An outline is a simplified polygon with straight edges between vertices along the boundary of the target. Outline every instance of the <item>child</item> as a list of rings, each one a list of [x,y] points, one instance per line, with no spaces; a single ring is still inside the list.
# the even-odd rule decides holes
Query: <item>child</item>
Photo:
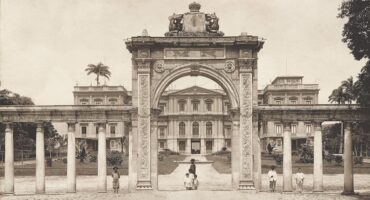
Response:
[[[113,181],[113,185],[114,193],[118,193],[119,187],[119,182],[120,174],[118,170],[118,167],[114,167],[113,170],[112,175]]]
[[[296,174],[296,190],[300,193],[302,193],[303,189],[304,174],[301,169],[302,168],[298,168],[298,172]]]
[[[193,185],[193,181],[190,177],[188,172],[187,174],[186,172],[184,180],[184,185],[186,189],[187,190],[191,190]]]
[[[197,175],[194,175],[193,186],[193,190],[197,190],[199,183],[198,178],[197,180]]]
[[[271,170],[269,170],[268,174],[269,182],[270,190],[271,192],[275,192],[276,183],[277,179],[277,174],[275,170],[275,167],[273,166],[271,166]]]

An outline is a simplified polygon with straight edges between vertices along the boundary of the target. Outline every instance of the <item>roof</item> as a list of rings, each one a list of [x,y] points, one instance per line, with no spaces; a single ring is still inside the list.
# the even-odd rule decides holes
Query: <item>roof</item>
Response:
[[[303,79],[304,76],[277,76],[272,82],[273,85],[277,80],[282,79]]]

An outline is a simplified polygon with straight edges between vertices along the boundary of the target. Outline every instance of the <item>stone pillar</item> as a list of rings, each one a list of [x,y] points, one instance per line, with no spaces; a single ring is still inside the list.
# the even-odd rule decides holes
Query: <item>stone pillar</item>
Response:
[[[315,132],[314,135],[314,166],[313,191],[316,192],[322,192],[323,190],[323,159],[322,154],[323,150],[322,137],[322,133],[321,122],[315,122],[314,125]]]
[[[191,154],[191,139],[186,139],[186,144],[185,142],[186,147],[185,145],[185,151],[187,154]]]
[[[150,70],[150,62],[143,58],[144,59],[137,59],[136,61],[138,69],[138,81],[137,85],[138,97],[138,113],[137,117],[138,121],[138,125],[137,129],[138,135],[138,167],[137,182],[136,189],[152,189],[151,176],[151,126],[151,105],[150,92],[151,88],[150,83],[151,79]],[[150,49],[144,49],[138,51],[145,52],[145,55],[149,55]]]
[[[240,147],[239,149],[240,153],[240,164],[239,171],[240,169],[239,190],[254,190],[253,171],[253,147],[252,149],[253,141],[253,102],[253,85],[252,81],[253,77],[252,72],[253,71],[254,59],[248,59],[240,62],[240,78],[239,82],[240,86],[240,92],[239,96],[240,100],[240,118],[239,116],[240,124],[240,139],[239,137]]]
[[[98,192],[103,193],[107,192],[107,173],[106,154],[106,123],[98,123],[98,184]]]
[[[233,189],[236,190],[239,188],[239,170],[240,164],[239,166],[240,157],[239,146],[240,148],[239,138],[240,138],[239,134],[240,128],[240,122],[235,120],[235,121],[232,122],[232,126],[231,143],[231,157],[232,161],[231,165],[232,171],[232,181]]]
[[[14,194],[14,147],[13,132],[13,128],[11,123],[6,123],[5,134],[5,163],[4,182],[4,193],[7,194]]]
[[[45,160],[44,141],[44,132],[42,123],[37,123],[36,134],[36,193],[38,194],[45,193]]]
[[[75,155],[76,157],[75,132],[75,127],[76,123],[74,122],[66,124],[68,125],[68,141],[67,160],[67,191],[68,193],[72,193],[76,192],[76,161]]]
[[[344,161],[344,190],[342,194],[354,194],[354,187],[353,170],[352,143],[352,126],[351,122],[344,122],[344,155],[343,153]]]
[[[283,140],[283,192],[292,192],[292,161],[291,142],[291,123],[286,123],[285,121],[284,125]]]

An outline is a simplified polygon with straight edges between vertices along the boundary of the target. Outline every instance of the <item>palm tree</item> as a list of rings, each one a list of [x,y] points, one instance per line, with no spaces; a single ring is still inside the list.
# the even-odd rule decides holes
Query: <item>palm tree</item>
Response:
[[[352,76],[347,79],[348,80],[342,81],[341,86],[344,90],[345,97],[347,102],[350,104],[357,99],[357,84],[353,82],[353,78]]]
[[[85,71],[87,71],[87,75],[94,74],[97,76],[96,79],[98,87],[100,85],[99,78],[101,76],[105,77],[105,78],[109,79],[111,75],[111,72],[109,71],[109,67],[105,65],[100,62],[96,65],[92,64],[89,64]]]
[[[343,104],[345,103],[347,98],[345,92],[344,93],[344,88],[341,86],[336,89],[334,89],[329,97],[329,102],[333,103],[334,102],[338,103],[339,104]]]

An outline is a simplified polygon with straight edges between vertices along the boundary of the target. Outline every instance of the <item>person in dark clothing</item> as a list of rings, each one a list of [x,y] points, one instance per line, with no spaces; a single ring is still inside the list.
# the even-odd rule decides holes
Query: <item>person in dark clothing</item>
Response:
[[[269,143],[267,147],[267,149],[270,155],[271,155],[273,148],[271,144]]]
[[[189,161],[191,162],[190,169],[188,170],[192,170],[191,171],[195,176],[196,174],[196,168],[195,161],[196,160],[192,159]]]

